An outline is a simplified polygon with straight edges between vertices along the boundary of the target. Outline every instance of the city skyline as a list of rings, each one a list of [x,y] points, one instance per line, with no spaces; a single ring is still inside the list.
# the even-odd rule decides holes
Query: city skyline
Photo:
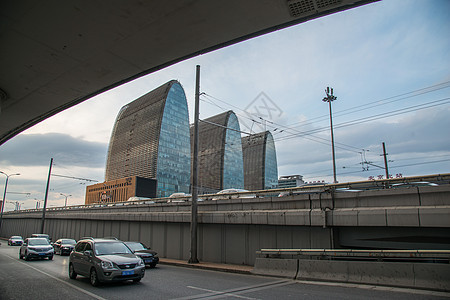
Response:
[[[448,37],[450,4],[445,1],[381,1],[307,22],[303,24],[275,32],[182,62],[111,90],[63,112],[33,127],[0,146],[0,170],[8,174],[22,173],[9,179],[8,192],[31,193],[29,197],[18,194],[8,194],[6,200],[23,202],[22,208],[34,208],[37,200],[43,199],[50,158],[54,157],[53,173],[62,175],[103,181],[108,143],[116,115],[120,107],[172,79],[180,81],[186,91],[191,124],[193,112],[195,65],[201,65],[201,97],[200,118],[204,119],[228,110],[234,110],[240,122],[242,132],[253,133],[268,130],[272,132],[277,150],[278,176],[300,174],[307,181],[321,180],[332,181],[332,170],[328,107],[323,101],[326,86],[333,87],[337,100],[332,103],[335,133],[338,182],[363,180],[384,174],[382,154],[382,142],[386,143],[391,174],[409,176],[450,172],[450,143],[447,131],[449,127],[450,41]],[[49,205],[62,206],[64,199],[59,193],[74,195],[68,199],[68,204],[81,204],[84,200],[85,181],[52,176],[50,186]],[[5,176],[0,174],[0,188],[4,187]],[[12,210],[15,206],[7,203],[4,210]]]

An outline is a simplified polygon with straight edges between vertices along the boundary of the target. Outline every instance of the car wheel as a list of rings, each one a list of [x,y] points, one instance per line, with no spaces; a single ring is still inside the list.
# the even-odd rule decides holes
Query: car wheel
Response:
[[[53,255],[51,256],[49,256],[48,259],[51,260],[53,259]]]
[[[136,283],[140,282],[142,278],[136,278],[138,279],[133,279],[133,282]]]
[[[92,268],[90,274],[90,279],[91,285],[95,287],[99,286],[100,282],[99,282],[97,273],[95,269],[96,268]]]
[[[24,256],[26,261],[29,261],[30,259],[27,252],[26,252]]]
[[[19,259],[23,259],[23,257],[19,249]]]
[[[77,275],[77,274],[74,269],[72,262],[69,266],[69,277],[72,279],[76,279]]]

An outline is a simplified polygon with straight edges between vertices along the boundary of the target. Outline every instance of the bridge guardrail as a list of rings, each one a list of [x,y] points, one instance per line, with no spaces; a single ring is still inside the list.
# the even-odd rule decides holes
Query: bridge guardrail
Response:
[[[307,185],[299,187],[265,190],[231,193],[223,194],[219,195],[215,194],[206,194],[197,196],[199,202],[215,200],[233,199],[273,197],[285,192],[285,195],[293,195],[299,193],[306,194],[311,193],[318,194],[322,193],[343,192],[347,191],[352,192],[360,192],[370,190],[385,189],[405,186],[406,187],[411,187],[429,184],[450,184],[450,172],[443,174],[439,174],[419,176],[374,180],[327,184],[323,184]],[[191,201],[191,196],[178,196],[180,197],[168,198],[150,198],[142,200],[136,200],[121,202],[110,202],[68,206],[62,207],[48,207],[46,211],[55,211],[79,209],[131,205],[156,205],[172,203],[175,204],[182,202],[187,202]],[[42,211],[42,208],[6,212],[4,213],[36,212]]]

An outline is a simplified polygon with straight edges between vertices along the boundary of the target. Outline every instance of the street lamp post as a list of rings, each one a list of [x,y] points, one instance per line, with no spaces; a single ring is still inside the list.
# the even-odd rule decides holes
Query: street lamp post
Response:
[[[6,177],[6,179],[4,191],[3,200],[0,212],[0,235],[1,237],[2,223],[3,219],[2,221],[4,207],[6,202],[6,196],[7,188],[9,177],[17,175],[20,175],[20,173],[12,174],[9,175],[1,171],[0,172],[0,173],[5,175]]]
[[[39,200],[35,198],[34,199],[36,202],[36,209],[39,209],[40,207],[40,202],[45,201],[43,200]]]
[[[325,91],[327,96],[323,98],[322,102],[323,101],[329,103],[330,121],[331,136],[332,148],[333,171],[333,179],[334,179],[333,183],[337,183],[336,170],[335,155],[334,136],[333,132],[332,113],[331,102],[337,99],[338,98],[333,95],[333,88],[328,87]]]
[[[68,206],[67,205],[67,198],[73,195],[66,195],[62,193],[59,194],[65,197],[65,203],[64,207]]]

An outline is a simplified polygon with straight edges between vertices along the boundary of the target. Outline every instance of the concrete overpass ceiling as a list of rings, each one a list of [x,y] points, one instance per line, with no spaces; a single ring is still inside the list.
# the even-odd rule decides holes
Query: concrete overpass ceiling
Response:
[[[53,0],[39,1],[1,1],[0,9],[0,145],[22,131],[55,114],[107,90],[180,61],[257,36],[323,16],[369,3],[375,0],[274,0],[270,1],[254,0],[238,0],[222,1],[218,0],[118,1],[67,1]]]

